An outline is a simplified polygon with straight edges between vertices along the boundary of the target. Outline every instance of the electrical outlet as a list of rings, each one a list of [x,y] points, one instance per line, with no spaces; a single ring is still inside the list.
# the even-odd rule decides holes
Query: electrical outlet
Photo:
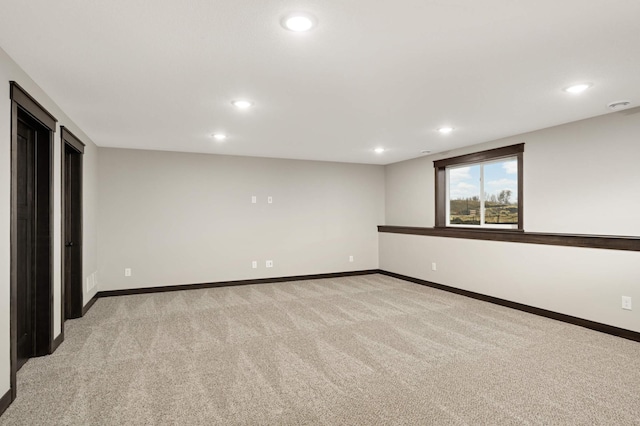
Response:
[[[254,260],[253,262],[252,260],[252,268],[255,269],[258,267],[258,262]]]
[[[622,309],[628,310],[632,310],[632,298],[628,296],[622,296]]]
[[[257,198],[255,195],[251,197],[251,202],[254,204],[258,203],[257,202]]]
[[[268,196],[267,200],[268,204],[272,204],[273,202],[273,198],[272,196]]]
[[[131,268],[125,268],[124,273],[125,277],[129,277],[132,275],[132,271]]]
[[[266,263],[266,267],[268,268],[272,268],[273,266],[273,261],[271,260],[267,260]]]
[[[354,262],[354,256],[350,255],[349,258],[349,262]]]
[[[437,267],[436,262],[432,262],[431,267],[432,271],[436,271],[437,269]]]

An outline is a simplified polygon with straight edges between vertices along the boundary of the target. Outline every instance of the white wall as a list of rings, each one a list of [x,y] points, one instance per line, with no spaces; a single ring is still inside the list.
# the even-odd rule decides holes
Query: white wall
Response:
[[[83,136],[82,141],[86,144],[83,157],[83,274],[83,306],[87,304],[99,290],[98,257],[98,226],[97,222],[98,206],[98,148],[92,141]],[[77,136],[80,137],[77,133],[73,133]]]
[[[99,165],[99,260],[100,290],[121,289],[337,272],[378,268],[377,225],[384,223],[384,168],[380,166],[164,152],[100,148]],[[274,260],[274,268],[265,268],[265,260]],[[132,268],[132,277],[124,277],[124,268]],[[258,269],[251,269],[252,260],[258,260]],[[251,204],[252,195],[257,196],[258,204]],[[273,204],[267,204],[267,196],[273,196]],[[354,263],[349,262],[349,255],[354,255]]]
[[[61,333],[61,257],[60,248],[61,228],[60,189],[61,181],[60,160],[61,150],[60,125],[66,126],[87,145],[84,158],[84,189],[83,194],[85,202],[84,211],[85,217],[83,239],[84,237],[83,262],[85,277],[97,270],[97,249],[95,217],[97,186],[96,172],[97,160],[97,147],[8,55],[0,48],[0,201],[0,276],[0,397],[10,388],[10,307],[9,303],[10,287],[10,173],[11,165],[10,161],[11,145],[10,135],[11,119],[10,81],[15,81],[58,119],[54,142],[54,242],[54,261],[54,338]],[[85,293],[85,301],[90,299]]]
[[[449,152],[386,166],[386,224],[427,227],[434,227],[434,177],[433,160],[524,142],[524,230],[530,232],[640,236],[640,193],[638,189],[640,170],[637,163],[640,156],[640,107]],[[640,309],[625,312],[621,308],[621,295],[630,296],[640,305],[640,253],[597,249],[547,246],[380,233],[380,268],[381,269],[633,330],[640,331]],[[437,271],[431,271],[431,262],[437,262]]]
[[[640,107],[460,149],[393,164],[386,167],[386,224],[432,227],[435,222],[434,176],[433,161],[440,159],[524,142],[524,231],[537,232],[611,235],[640,235],[640,222],[637,218],[640,207],[640,198],[635,186],[640,178],[640,168],[637,163],[640,153],[638,138],[640,134]]]

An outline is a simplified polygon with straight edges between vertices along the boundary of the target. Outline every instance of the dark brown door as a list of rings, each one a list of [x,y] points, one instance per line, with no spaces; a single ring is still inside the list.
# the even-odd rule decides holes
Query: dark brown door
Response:
[[[65,143],[64,165],[64,239],[65,243],[64,268],[65,319],[78,318],[82,316],[82,214],[82,154],[69,145]]]
[[[34,332],[36,284],[35,279],[35,202],[36,198],[35,177],[35,162],[36,130],[26,122],[19,119],[17,137],[17,218],[17,331],[17,366],[18,370],[35,352],[35,336]]]
[[[53,137],[56,127],[56,119],[45,110],[15,82],[10,82],[11,104],[11,230],[10,243],[11,247],[10,300],[10,330],[11,336],[10,355],[11,359],[10,376],[11,400],[15,400],[17,393],[17,371],[31,357],[45,355],[52,352],[54,346],[53,325]],[[57,340],[61,342],[63,338],[62,332]]]

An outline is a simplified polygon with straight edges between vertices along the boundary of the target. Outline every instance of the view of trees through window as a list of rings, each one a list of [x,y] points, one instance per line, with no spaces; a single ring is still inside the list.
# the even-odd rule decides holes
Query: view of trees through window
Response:
[[[516,157],[495,161],[458,167],[447,168],[448,178],[448,217],[450,225],[518,225],[518,174]]]

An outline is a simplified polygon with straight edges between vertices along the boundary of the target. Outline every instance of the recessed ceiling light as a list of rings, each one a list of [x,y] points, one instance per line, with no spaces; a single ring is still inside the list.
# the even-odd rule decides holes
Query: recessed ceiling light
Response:
[[[216,133],[212,135],[214,139],[216,139],[218,141],[222,141],[226,139],[228,135],[220,133]]]
[[[614,110],[618,110],[623,109],[630,105],[632,101],[626,100],[623,100],[619,101],[611,102],[608,106],[610,109]]]
[[[422,150],[421,153],[424,154],[428,154],[432,152],[429,150]]]
[[[308,31],[314,27],[317,22],[315,18],[311,15],[306,13],[294,13],[286,15],[281,21],[281,24],[285,29],[296,32],[303,32]]]
[[[379,154],[380,154],[386,151],[385,150],[385,149],[380,147],[378,149],[377,147],[374,151]]]
[[[589,83],[580,83],[582,84],[578,84],[570,86],[564,89],[566,92],[574,94],[578,94],[588,89],[593,85]]]
[[[252,102],[245,100],[235,100],[231,102],[234,106],[240,109],[245,109],[250,108],[253,104]]]
[[[447,134],[451,133],[454,129],[451,127],[440,127],[442,128],[438,128],[438,131],[443,134]]]

